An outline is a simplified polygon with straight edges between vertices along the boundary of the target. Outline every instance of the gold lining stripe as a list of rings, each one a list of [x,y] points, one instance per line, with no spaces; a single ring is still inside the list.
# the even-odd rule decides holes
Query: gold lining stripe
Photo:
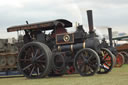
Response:
[[[61,47],[59,45],[58,47],[58,51],[61,51]]]
[[[102,50],[101,52],[104,57],[104,52]]]
[[[85,45],[85,40],[83,43],[83,48],[87,47]]]
[[[71,50],[73,53],[73,45],[71,45]]]

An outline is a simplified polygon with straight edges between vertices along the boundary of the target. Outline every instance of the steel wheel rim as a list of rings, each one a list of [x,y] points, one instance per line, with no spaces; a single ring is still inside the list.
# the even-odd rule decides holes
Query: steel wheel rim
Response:
[[[111,71],[111,70],[113,67],[114,62],[113,64],[114,61],[113,56],[110,51],[106,49],[102,49],[102,57],[99,71],[97,72],[100,74],[109,73],[107,72]]]
[[[82,54],[81,52],[76,55],[79,57],[76,57],[75,62],[75,68],[80,74],[80,75],[84,76],[88,76],[93,75],[97,72],[98,68],[98,64],[99,65],[97,61],[99,60],[95,57],[95,54],[88,50],[84,50],[86,49],[82,50]],[[85,54],[83,56],[83,53],[87,53]],[[84,56],[85,55],[87,56]]]
[[[46,54],[43,49],[42,50],[39,46],[33,45],[28,45],[26,48],[22,49],[21,53],[20,54],[22,55],[19,55],[19,65],[22,72],[26,77],[31,78],[40,78],[41,77],[43,73],[46,68],[47,63],[47,59]],[[25,65],[27,66],[24,66]]]
[[[123,52],[119,52],[124,56],[124,63],[127,64],[128,62],[128,53],[124,51],[121,51]]]
[[[123,60],[123,55],[119,53],[118,52],[116,63],[116,67],[121,67],[122,66],[124,61]]]

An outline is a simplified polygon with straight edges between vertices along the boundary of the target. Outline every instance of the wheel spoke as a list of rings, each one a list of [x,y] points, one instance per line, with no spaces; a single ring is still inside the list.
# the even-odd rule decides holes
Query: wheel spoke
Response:
[[[91,69],[92,68],[94,71],[96,68],[97,64],[93,65],[95,64],[91,65],[89,65]]]
[[[86,60],[84,54],[82,52],[80,56],[83,58],[84,62],[88,61]]]
[[[45,67],[45,65],[41,65],[42,69],[46,68]]]
[[[103,59],[106,60],[106,58],[110,57],[108,55]]]
[[[30,46],[32,52],[34,52],[34,46]]]
[[[24,62],[28,61],[32,61],[29,59],[19,59],[19,61],[26,61]]]
[[[41,66],[42,65],[37,63],[37,67],[39,68],[39,72],[44,68]]]
[[[95,69],[94,69],[89,66],[89,70],[92,74],[93,73]]]
[[[84,59],[85,58],[83,54],[82,52],[80,56]]]
[[[33,65],[31,64],[29,64],[29,65],[23,68],[23,70],[25,70]]]
[[[32,51],[31,54],[32,57],[33,59],[34,55]]]
[[[35,53],[34,48],[33,46],[30,46],[31,50],[31,55],[33,59],[34,56],[34,51]]]
[[[89,62],[93,56],[93,54],[91,54],[91,55],[88,59]]]
[[[35,54],[34,57],[36,57],[38,53],[39,50],[37,49]]]
[[[105,62],[104,64],[108,66],[109,68],[111,64],[109,66],[109,64]]]
[[[112,60],[105,60],[105,62],[109,62],[108,61],[110,62]]]
[[[38,63],[45,63],[47,61],[43,60],[37,60]]]
[[[38,59],[43,56],[44,56],[44,53],[43,53],[36,58],[37,59]]]
[[[29,75],[30,77],[34,71],[35,67],[33,67]]]
[[[82,71],[84,67],[84,64],[83,64],[79,66],[80,71]]]

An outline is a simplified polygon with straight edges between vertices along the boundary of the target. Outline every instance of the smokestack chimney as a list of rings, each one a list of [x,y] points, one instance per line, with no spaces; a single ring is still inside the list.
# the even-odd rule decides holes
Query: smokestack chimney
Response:
[[[93,17],[92,10],[87,10],[87,14],[88,22],[89,29],[89,33],[93,32],[94,28],[93,27]]]
[[[27,24],[29,24],[27,20],[26,23]]]
[[[108,32],[109,38],[110,46],[113,46],[112,39],[112,28],[108,28]]]

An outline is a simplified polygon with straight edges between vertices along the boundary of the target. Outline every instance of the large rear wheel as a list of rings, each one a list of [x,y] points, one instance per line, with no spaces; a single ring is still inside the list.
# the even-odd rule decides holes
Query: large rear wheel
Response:
[[[52,57],[52,53],[48,46],[42,43],[38,42],[29,42],[31,43],[27,43],[21,50],[18,57],[18,65],[20,70],[23,74],[25,76],[28,78],[39,78],[47,76],[51,69],[51,64],[52,66],[51,61]]]

